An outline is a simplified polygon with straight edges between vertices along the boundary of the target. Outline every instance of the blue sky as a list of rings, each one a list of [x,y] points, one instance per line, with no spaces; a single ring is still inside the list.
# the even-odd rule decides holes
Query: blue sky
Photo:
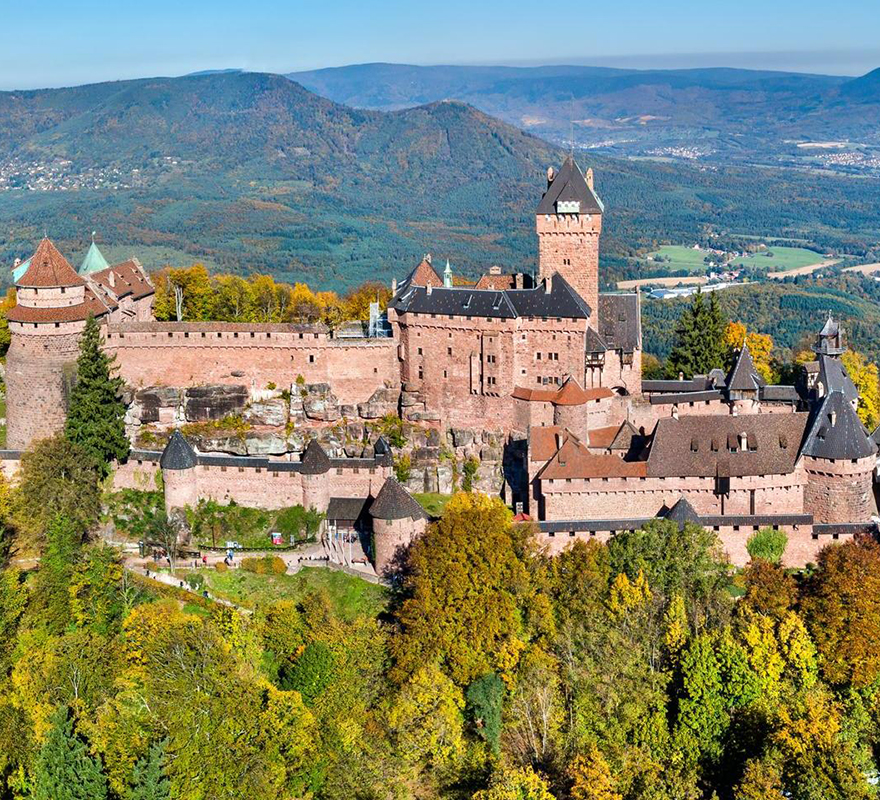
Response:
[[[576,63],[666,67],[720,65],[859,75],[880,65],[880,0],[841,0],[832,4],[810,0],[739,0],[735,4],[709,0],[614,0],[608,3],[580,3],[563,12],[567,4],[513,0],[444,0],[438,3],[415,0],[326,0],[319,2],[252,0],[157,0],[142,2],[95,0],[0,0],[0,89],[57,86],[152,75],[176,75],[198,70],[232,67],[278,72],[374,61],[426,64],[473,63],[503,64]]]

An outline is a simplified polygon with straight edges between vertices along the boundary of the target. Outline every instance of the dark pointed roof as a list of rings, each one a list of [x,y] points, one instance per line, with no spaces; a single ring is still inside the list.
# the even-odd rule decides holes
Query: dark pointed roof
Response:
[[[195,467],[197,462],[197,456],[194,450],[184,437],[179,430],[175,430],[169,440],[160,457],[160,467],[164,470],[183,470]]]
[[[851,403],[842,392],[835,391],[824,398],[821,405],[814,414],[801,454],[822,459],[860,459],[876,454],[877,446],[860,420]]]
[[[700,518],[685,497],[681,496],[677,502],[672,507],[664,516],[665,519],[677,523],[680,529],[687,523],[701,524]]]
[[[587,330],[585,342],[585,349],[587,353],[605,353],[608,349],[607,345],[601,335],[591,327],[588,327]]]
[[[726,383],[727,390],[731,392],[758,392],[766,383],[757,371],[746,343],[744,343]]]
[[[374,445],[374,454],[377,460],[381,460],[381,463],[389,466],[392,464],[393,454],[390,446],[383,436],[379,436]]]
[[[817,379],[817,384],[821,384],[827,396],[835,392],[841,392],[849,401],[854,402],[858,397],[858,391],[848,374],[842,362],[838,359],[820,352],[819,357],[819,373]]]
[[[69,263],[48,238],[42,239],[30,261],[28,268],[17,283],[18,286],[31,288],[68,287],[85,285],[85,281],[80,277]]]
[[[369,510],[370,515],[375,519],[394,520],[407,518],[420,519],[427,519],[428,515],[420,505],[395,478],[389,476],[386,480]]]
[[[604,210],[601,202],[595,193],[588,185],[583,175],[572,156],[568,156],[559,171],[553,178],[542,198],[536,212],[538,214],[557,214],[557,202],[575,201],[580,203],[580,213],[587,214],[602,214]]]
[[[316,439],[312,439],[307,446],[301,458],[301,473],[314,475],[323,474],[329,471],[331,467],[331,462],[329,456]]]

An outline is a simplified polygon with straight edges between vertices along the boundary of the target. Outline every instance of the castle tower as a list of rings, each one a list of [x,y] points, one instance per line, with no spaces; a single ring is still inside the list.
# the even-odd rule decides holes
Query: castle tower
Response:
[[[568,156],[559,172],[548,169],[548,186],[537,208],[536,225],[539,248],[539,278],[546,279],[558,272],[576,290],[592,311],[595,326],[598,315],[598,276],[599,242],[604,208],[593,188],[592,170],[588,170],[585,178],[572,157]]]
[[[315,509],[322,512],[326,510],[329,502],[329,488],[327,476],[331,468],[331,461],[325,450],[321,446],[316,439],[312,439],[308,444],[302,456],[301,465],[301,470],[303,490],[303,506],[307,509]]]
[[[198,490],[195,469],[197,462],[197,456],[194,450],[179,431],[175,430],[160,457],[160,467],[162,471],[166,512],[170,514],[175,510],[196,506],[198,501]]]
[[[106,309],[87,288],[86,284],[48,238],[43,238],[24,272],[16,273],[17,305],[7,313],[11,338],[6,368],[7,404],[7,447],[24,451],[35,440],[52,436],[64,427],[70,385],[75,378],[75,363],[78,356],[79,340],[89,313],[100,314]]]
[[[377,573],[381,576],[393,571],[402,556],[413,541],[424,533],[427,523],[427,515],[422,507],[394,477],[388,477],[368,512],[373,519],[374,565]]]

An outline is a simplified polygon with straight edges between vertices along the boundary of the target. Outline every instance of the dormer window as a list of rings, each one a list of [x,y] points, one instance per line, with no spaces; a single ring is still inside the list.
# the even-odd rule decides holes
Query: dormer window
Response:
[[[580,201],[576,200],[571,200],[561,201],[561,200],[556,203],[557,213],[562,214],[580,214]]]

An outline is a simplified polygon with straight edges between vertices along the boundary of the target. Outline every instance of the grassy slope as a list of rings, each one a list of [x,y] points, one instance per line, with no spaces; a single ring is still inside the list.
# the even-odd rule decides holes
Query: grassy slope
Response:
[[[238,569],[222,572],[203,570],[198,573],[204,575],[212,593],[246,607],[253,607],[259,603],[284,598],[300,600],[311,592],[326,591],[337,614],[344,618],[351,619],[363,615],[375,617],[385,609],[387,602],[387,592],[385,588],[346,574],[325,568],[305,567],[293,575],[257,575]]]
[[[796,247],[775,246],[769,249],[771,256],[760,253],[736,259],[732,262],[732,266],[741,266],[778,271],[785,271],[819,263],[824,260],[823,256],[815,251]],[[707,267],[704,261],[708,251],[695,250],[691,247],[668,245],[657,249],[648,255],[655,256],[659,255],[671,258],[670,262],[645,262],[646,270],[664,270],[670,273],[685,271],[703,273]]]

